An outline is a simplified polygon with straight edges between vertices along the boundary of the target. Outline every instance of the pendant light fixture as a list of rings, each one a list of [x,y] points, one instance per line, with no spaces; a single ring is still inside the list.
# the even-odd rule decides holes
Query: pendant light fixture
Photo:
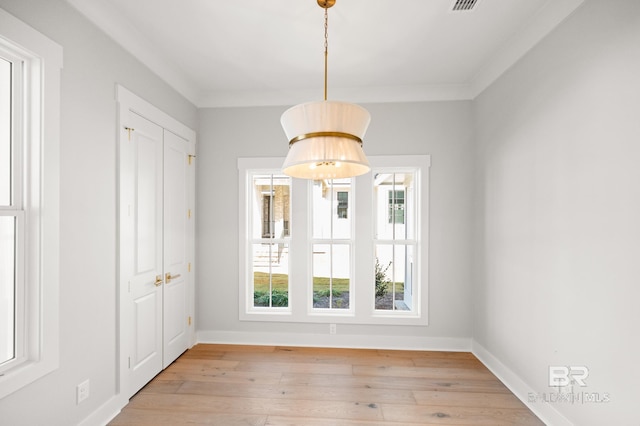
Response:
[[[281,117],[281,123],[289,142],[289,150],[283,166],[283,172],[292,177],[317,180],[321,179],[344,178],[356,176],[366,173],[371,169],[362,147],[362,140],[370,121],[370,114],[363,107],[350,103],[327,100],[328,19],[328,9],[334,5],[336,0],[317,0],[318,5],[324,9],[324,100],[297,105],[285,111]]]

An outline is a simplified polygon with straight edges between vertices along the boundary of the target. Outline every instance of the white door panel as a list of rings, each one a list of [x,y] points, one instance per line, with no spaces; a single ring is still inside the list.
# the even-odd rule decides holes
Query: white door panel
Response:
[[[186,281],[180,278],[179,281],[173,281],[169,284],[165,285],[165,304],[166,308],[164,313],[165,327],[164,332],[165,352],[167,356],[165,360],[165,367],[172,362],[186,349],[187,322],[186,301]]]
[[[170,132],[165,131],[164,137],[164,267],[166,280],[164,290],[164,368],[172,362],[188,348],[188,318],[187,311],[188,271],[187,250],[189,234],[190,211],[188,186],[189,178],[189,160],[186,141]]]
[[[158,164],[161,160],[158,145],[162,139],[148,137],[141,134],[136,134],[133,143],[137,145],[136,172],[136,183],[135,226],[136,256],[135,261],[136,273],[157,272],[161,266],[158,261],[161,254],[160,239],[162,228],[161,206],[162,200],[162,193],[159,184],[162,175]]]
[[[157,325],[157,313],[160,302],[156,292],[152,292],[134,300],[134,305],[135,331],[136,335],[135,342],[136,345],[133,350],[132,369],[137,370],[146,364],[155,357],[158,352],[159,343],[156,333]]]
[[[133,201],[129,207],[133,228],[133,268],[130,279],[130,294],[132,306],[132,350],[130,356],[131,382],[133,392],[137,391],[156,375],[162,369],[162,287],[155,279],[163,275],[162,252],[162,151],[163,129],[131,111],[129,119],[134,130],[128,143],[132,145],[133,162],[134,166],[131,175],[133,191]]]

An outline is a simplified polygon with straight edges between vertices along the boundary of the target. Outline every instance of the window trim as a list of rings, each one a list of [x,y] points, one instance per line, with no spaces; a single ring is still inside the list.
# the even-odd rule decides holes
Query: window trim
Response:
[[[355,243],[352,247],[354,291],[350,303],[353,307],[353,312],[342,312],[338,309],[318,312],[310,307],[311,275],[307,273],[312,264],[311,254],[312,234],[311,224],[310,197],[297,195],[307,193],[312,182],[301,179],[292,179],[291,194],[292,222],[294,226],[291,232],[290,253],[303,253],[304,261],[290,259],[289,294],[289,308],[286,312],[278,310],[258,311],[249,309],[253,300],[249,290],[249,248],[247,208],[251,190],[248,172],[274,173],[280,170],[284,158],[238,158],[239,201],[239,317],[241,321],[360,324],[383,325],[428,325],[428,282],[429,272],[428,255],[429,195],[430,155],[401,155],[397,156],[369,156],[372,169],[420,170],[418,188],[420,194],[419,217],[417,229],[416,258],[420,261],[416,277],[417,303],[413,311],[385,311],[375,310],[374,303],[375,297],[373,285],[358,285],[359,280],[368,283],[374,283],[374,215],[360,215],[352,209],[352,217],[356,218],[354,236]],[[355,178],[350,208],[356,209],[360,206],[370,206],[373,212],[373,192],[361,188],[373,188],[372,172]],[[370,239],[357,241],[357,235],[371,235]],[[305,232],[304,238],[299,236],[299,232]]]
[[[60,131],[60,72],[63,61],[62,48],[42,34],[0,8],[0,47],[23,60],[25,68],[23,72],[24,101],[23,140],[25,156],[23,160],[28,177],[24,187],[26,196],[23,200],[25,231],[25,247],[24,265],[26,297],[24,362],[5,371],[0,378],[0,399],[10,394],[58,368],[59,364],[59,157]]]

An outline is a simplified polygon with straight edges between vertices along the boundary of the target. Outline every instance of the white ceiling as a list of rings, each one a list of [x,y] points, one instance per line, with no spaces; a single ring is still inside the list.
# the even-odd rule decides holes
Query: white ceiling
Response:
[[[286,105],[322,99],[324,62],[324,11],[315,0],[130,0],[66,0],[197,106],[204,107],[233,106]],[[472,99],[490,84],[580,5],[583,0],[479,0],[472,11],[451,12],[454,0],[339,0],[329,11],[328,99],[355,102],[373,102]]]

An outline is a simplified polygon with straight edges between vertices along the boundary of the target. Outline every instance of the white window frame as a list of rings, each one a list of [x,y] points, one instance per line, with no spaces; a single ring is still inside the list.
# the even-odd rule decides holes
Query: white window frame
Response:
[[[22,207],[23,220],[19,220],[19,227],[23,227],[22,243],[24,252],[23,266],[16,274],[21,275],[23,300],[15,309],[23,324],[19,336],[21,357],[15,362],[7,363],[0,372],[0,399],[8,395],[58,368],[59,364],[59,148],[60,122],[60,71],[62,67],[62,48],[42,34],[0,8],[0,49],[21,60],[23,65],[22,78],[20,141],[16,144],[21,146],[24,181]]]
[[[356,237],[355,220],[352,219],[357,217],[357,205],[353,202],[349,209],[350,218],[350,230],[348,238],[342,238],[332,235],[325,237],[314,237],[313,208],[313,181],[306,180],[304,181],[307,191],[303,194],[308,200],[308,225],[307,251],[311,257],[311,262],[307,265],[305,265],[308,270],[304,272],[307,284],[308,291],[307,304],[307,314],[311,317],[315,316],[324,317],[352,317],[356,315],[355,306],[355,302],[357,295],[355,284],[358,271],[355,266],[356,245],[355,243]],[[312,303],[313,297],[313,260],[314,247],[317,245],[326,245],[331,246],[340,245],[344,245],[348,246],[349,258],[349,285],[350,299],[348,308],[314,308]],[[354,200],[357,196],[357,184],[355,178],[351,178],[351,183],[349,192]],[[331,226],[333,227],[334,220],[338,220],[337,213],[337,195],[336,197],[336,204],[332,206],[330,213]],[[332,195],[331,203],[335,202]],[[331,261],[333,261],[333,255],[331,255]]]
[[[247,231],[247,259],[251,259],[251,255],[254,244],[285,244],[289,246],[288,252],[290,249],[291,236],[277,237],[273,234],[273,230],[269,224],[271,237],[252,237],[252,235],[256,235],[255,231],[252,227],[250,219],[247,215],[246,233]],[[287,314],[291,312],[290,286],[290,279],[289,277],[288,293],[289,301],[288,306],[284,307],[274,306],[267,307],[254,305],[254,292],[252,279],[252,275],[250,272],[245,279],[250,284],[245,294],[247,309],[252,312],[258,312]],[[276,175],[282,174],[277,170],[258,170],[254,169],[246,173],[247,191],[247,197],[252,195],[253,185],[253,179],[255,176]],[[292,199],[292,193],[293,189],[291,186],[290,191],[290,199]],[[251,199],[247,198],[247,204]],[[246,209],[250,209],[248,203]],[[273,204],[269,207],[273,210]],[[251,264],[249,268],[253,269]],[[260,235],[264,234],[260,231]],[[291,179],[292,184],[294,179]]]
[[[239,320],[249,321],[391,325],[428,325],[428,273],[429,177],[430,155],[408,155],[404,156],[372,156],[368,158],[373,169],[416,171],[419,200],[416,234],[416,258],[419,262],[415,271],[414,306],[411,311],[384,311],[375,309],[374,268],[375,261],[374,216],[368,212],[374,212],[373,185],[373,176],[371,172],[356,178],[349,198],[354,230],[352,250],[353,286],[349,309],[312,309],[312,240],[310,197],[312,181],[292,178],[290,239],[289,305],[287,309],[257,309],[253,307],[251,252],[251,241],[249,230],[248,204],[252,189],[250,177],[252,173],[279,173],[284,158],[238,158],[239,203]]]
[[[407,238],[394,238],[388,239],[379,237],[373,233],[374,252],[376,245],[413,246],[415,254],[420,260],[421,241],[421,231],[424,227],[422,223],[425,217],[421,206],[415,206],[412,211],[404,210],[404,218],[403,225],[407,226],[407,216],[414,217],[415,224],[414,235]],[[386,166],[374,166],[372,163],[371,184],[373,188],[373,181],[376,173],[390,174],[407,173],[413,174],[416,179],[415,191],[418,193],[418,201],[422,201],[424,194],[421,193],[424,182],[422,182],[422,176],[425,172],[421,167],[406,165],[401,166],[395,165],[391,167]],[[399,317],[412,317],[420,314],[420,310],[424,308],[419,302],[410,311],[394,310],[375,310],[375,316],[382,317],[388,316]],[[384,215],[381,219],[374,216],[375,222],[387,222],[388,208],[383,210],[372,208],[378,214]],[[421,259],[416,266],[416,275],[418,283],[420,282],[420,270],[422,266],[422,260]],[[418,302],[422,301],[421,292],[422,286],[418,285],[415,289]],[[400,164],[400,160],[398,160],[393,164]],[[389,200],[385,195],[383,200]],[[394,210],[392,214],[396,215]]]

